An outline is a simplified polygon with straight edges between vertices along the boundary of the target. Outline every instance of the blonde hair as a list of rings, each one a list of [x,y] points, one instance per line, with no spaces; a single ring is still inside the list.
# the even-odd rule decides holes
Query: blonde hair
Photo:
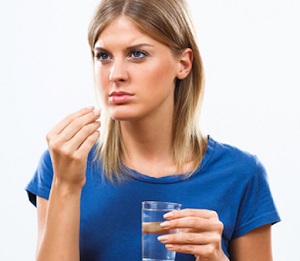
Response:
[[[206,140],[200,131],[199,120],[204,89],[204,73],[202,61],[198,47],[190,14],[185,0],[103,0],[98,7],[90,24],[88,35],[88,39],[92,54],[94,58],[94,46],[100,34],[108,24],[121,15],[129,19],[143,31],[156,40],[168,46],[175,55],[180,53],[187,48],[191,48],[193,52],[193,62],[191,71],[185,79],[181,80],[177,79],[175,89],[172,141],[174,161],[176,163],[178,171],[182,171],[184,163],[191,161],[190,156],[192,151],[194,165],[191,174],[195,171],[201,162],[206,149]],[[97,146],[97,153],[96,157],[101,159],[104,172],[109,180],[120,179],[127,173],[122,163],[122,159],[124,155],[124,149],[122,142],[119,122],[111,119],[106,114],[106,118],[102,124],[101,136]]]

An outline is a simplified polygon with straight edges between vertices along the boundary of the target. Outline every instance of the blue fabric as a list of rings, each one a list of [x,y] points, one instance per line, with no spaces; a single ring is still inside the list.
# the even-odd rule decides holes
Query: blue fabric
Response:
[[[263,166],[255,156],[231,146],[217,142],[209,138],[207,150],[201,165],[191,177],[186,179],[184,175],[177,175],[159,178],[153,178],[131,170],[132,177],[122,183],[112,184],[108,181],[101,178],[101,166],[93,160],[93,149],[89,156],[86,176],[87,180],[82,192],[81,207],[80,244],[82,261],[113,261],[117,260],[130,261],[141,261],[141,202],[147,200],[169,201],[181,203],[183,208],[207,209],[216,211],[224,225],[222,245],[224,251],[229,258],[228,247],[231,240],[241,236],[258,227],[267,224],[273,224],[280,221],[269,187],[266,172]],[[47,150],[42,156],[36,172],[26,189],[30,200],[35,206],[36,203],[36,195],[48,199],[51,187],[53,172],[49,153]],[[177,254],[176,261],[190,261],[195,259],[193,255]]]

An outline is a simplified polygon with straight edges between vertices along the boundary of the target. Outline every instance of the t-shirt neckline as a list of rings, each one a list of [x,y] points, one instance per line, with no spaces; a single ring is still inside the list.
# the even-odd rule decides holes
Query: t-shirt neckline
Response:
[[[209,135],[208,137],[208,141],[206,151],[201,163],[194,173],[190,176],[186,174],[177,174],[161,177],[158,178],[149,176],[141,173],[133,169],[129,168],[125,166],[126,169],[130,175],[131,178],[142,182],[162,184],[173,183],[181,182],[187,180],[193,176],[201,174],[208,164],[212,155],[214,150],[215,142]]]

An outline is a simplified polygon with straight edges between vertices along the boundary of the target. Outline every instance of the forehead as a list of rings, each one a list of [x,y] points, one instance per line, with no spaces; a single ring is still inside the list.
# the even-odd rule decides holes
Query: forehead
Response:
[[[104,29],[100,34],[95,44],[95,48],[100,46],[105,47],[105,45],[108,45],[126,43],[135,44],[141,41],[152,42],[157,42],[156,40],[142,30],[134,23],[129,19],[124,16],[119,16],[107,25]]]

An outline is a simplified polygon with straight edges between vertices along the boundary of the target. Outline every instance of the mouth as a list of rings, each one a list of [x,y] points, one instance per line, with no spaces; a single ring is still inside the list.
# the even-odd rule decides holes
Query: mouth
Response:
[[[121,104],[127,102],[130,98],[134,96],[133,94],[127,92],[121,91],[114,91],[109,94],[109,99],[112,103],[117,104]]]

